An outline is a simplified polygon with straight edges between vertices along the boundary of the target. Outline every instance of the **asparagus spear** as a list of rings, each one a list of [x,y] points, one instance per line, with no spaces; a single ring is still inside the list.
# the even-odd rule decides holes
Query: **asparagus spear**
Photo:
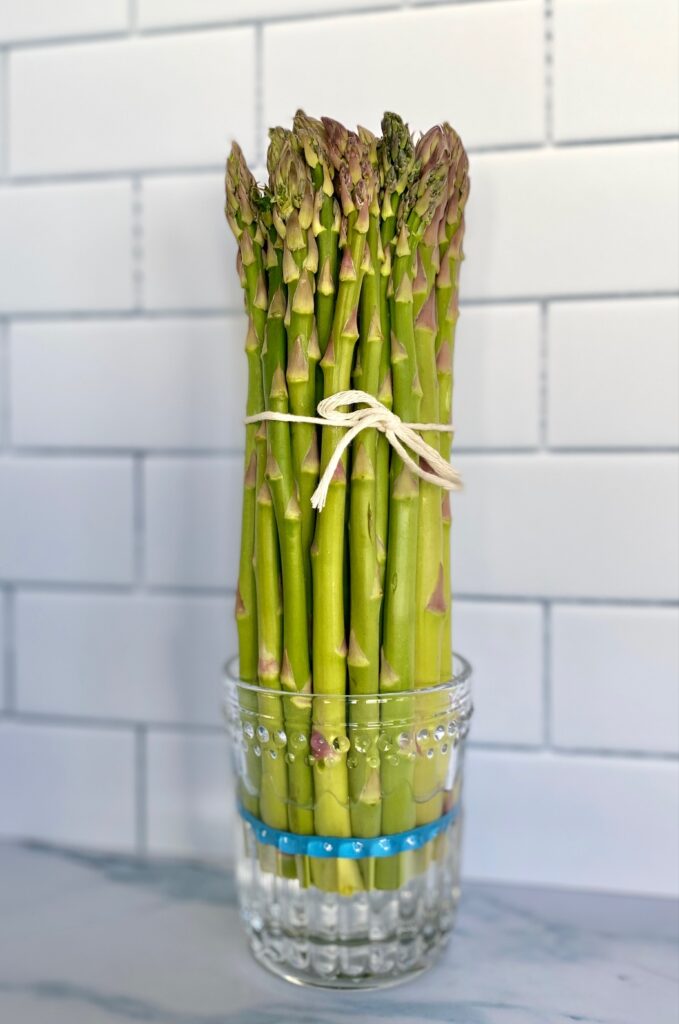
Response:
[[[284,319],[287,338],[287,380],[291,413],[301,416],[311,416],[315,413],[316,365],[320,357],[314,326],[314,275],[317,264],[317,248],[311,228],[313,216],[313,193],[308,170],[294,134],[279,128],[272,130],[268,159],[271,190],[274,202],[274,223],[283,246],[282,273],[287,292],[287,306]],[[305,423],[294,423],[291,427],[294,474],[298,486],[303,557],[303,577],[309,613],[311,588],[309,553],[314,527],[314,513],[310,500],[318,479],[318,456],[315,426]]]
[[[272,420],[267,426],[268,444],[266,475],[273,501],[279,540],[282,574],[284,616],[283,621],[284,640],[280,679],[283,689],[296,695],[285,701],[287,731],[298,732],[308,718],[311,685],[307,608],[304,580],[304,559],[301,524],[302,520],[293,471],[289,424]],[[268,410],[288,413],[288,395],[285,374],[285,333],[283,323],[285,304],[281,284],[271,299],[267,327],[265,353],[263,358],[265,391]],[[295,758],[289,768],[290,827],[294,831],[306,833],[313,831],[313,794],[311,773],[303,758]]]
[[[334,194],[333,170],[323,122],[306,115],[302,110],[298,110],[294,119],[294,132],[303,150],[305,158],[310,169],[314,191],[313,233],[318,245],[318,279],[315,302],[318,347],[322,356],[325,352],[332,327],[337,286],[340,221],[341,217],[339,204]]]
[[[437,332],[436,345],[440,422],[449,423],[452,416],[453,356],[455,329],[458,317],[459,266],[463,257],[462,246],[464,231],[464,209],[469,192],[468,159],[459,137],[449,125],[445,123],[444,128],[448,136],[448,147],[452,154],[448,186],[448,200],[439,233],[440,268],[436,279]],[[450,538],[451,525],[450,500],[447,491],[442,499],[444,589],[448,601],[442,630],[441,667],[440,679],[447,682],[452,676]],[[446,459],[450,457],[453,438],[451,432],[441,433],[440,452]]]
[[[437,264],[435,295],[437,315],[441,317],[436,343],[436,364],[439,398],[439,422],[449,422],[451,415],[452,385],[452,351],[457,310],[457,276],[463,227],[463,210],[468,188],[467,159],[459,138],[449,125],[445,124],[439,130],[446,141],[437,140],[447,149],[448,177],[447,188],[438,223],[430,226],[437,231],[436,248],[432,248],[432,255],[438,253],[438,260],[432,260],[432,268]],[[418,702],[418,732],[421,755],[416,762],[415,781],[418,825],[435,820],[443,811],[443,787],[451,754],[450,749],[437,740],[437,732],[447,724],[445,695],[433,693]],[[450,632],[450,609],[451,597],[450,574],[450,499],[447,493],[440,502],[443,545],[441,608],[443,612],[438,678],[447,681],[452,675],[452,646]],[[452,436],[446,432],[440,435],[439,449],[446,457],[450,456]],[[435,666],[432,659],[431,671],[421,685],[436,683]],[[434,644],[434,636],[430,634],[429,640]]]
[[[382,253],[379,283],[380,325],[385,342],[382,346],[378,398],[390,410],[393,405],[393,399],[389,341],[391,334],[389,301],[388,292],[391,278],[393,242],[401,200],[408,186],[416,180],[418,165],[411,136],[407,126],[397,114],[386,112],[381,123],[383,135],[377,146],[380,183],[380,238]],[[389,480],[390,452],[388,440],[381,434],[378,440],[376,518],[377,552],[382,588],[385,580],[389,505]]]
[[[257,191],[256,182],[247,167],[241,149],[234,143],[226,166],[226,217],[238,243],[238,259],[248,320],[245,348],[248,364],[247,415],[253,415],[263,410],[264,404],[260,354],[264,335],[266,294],[262,270],[262,237],[252,203]],[[253,562],[255,541],[256,499],[257,484],[262,480],[262,467],[259,473],[255,442],[256,424],[246,426],[241,539],[236,607],[236,615],[239,643],[239,675],[242,680],[252,683],[258,679],[258,646],[256,586]],[[246,754],[246,773],[249,786],[242,786],[240,797],[247,809],[256,816],[260,807],[256,793],[260,790],[261,764],[249,742]],[[249,727],[256,718],[257,704],[256,697],[248,691],[241,691],[239,697],[244,713],[244,723]]]
[[[261,486],[257,495],[257,511],[255,553],[255,567],[258,595],[259,664],[258,675],[260,686],[273,691],[280,690],[280,681],[282,650],[282,611],[279,554],[273,506],[269,485],[266,480]],[[271,742],[272,735],[283,729],[283,712],[279,695],[260,693],[258,697],[260,720],[257,732],[262,762],[260,802],[260,813],[263,821],[273,827],[285,830],[288,824],[287,807],[287,774],[285,762]]]
[[[379,671],[382,592],[376,535],[377,471],[377,430],[370,429],[363,432],[353,443],[350,497],[350,573],[351,600],[348,663],[350,693],[361,698],[379,692]],[[359,837],[379,835],[381,813],[380,800],[381,796],[378,753],[379,705],[377,701],[359,699],[350,705],[351,732],[353,749],[349,762],[349,776],[352,832]],[[379,298],[379,271],[382,260],[382,251],[379,233],[379,202],[376,190],[371,201],[367,241],[364,257],[365,273],[360,296],[358,364],[361,368],[360,387],[369,394],[378,395],[383,344]],[[369,149],[371,166],[377,168],[377,139],[364,129],[359,129],[360,136]]]
[[[383,648],[380,689],[393,697],[383,707],[384,740],[388,753],[382,760],[382,783],[383,795],[382,828],[384,832],[399,832],[415,826],[413,737],[401,725],[413,719],[412,698],[392,696],[413,687],[415,680],[416,604],[416,579],[418,538],[419,480],[395,454],[392,458],[392,475],[383,639]],[[392,328],[391,357],[395,411],[406,421],[419,422],[422,388],[418,372],[413,310],[413,284],[418,245],[436,210],[446,174],[438,162],[434,162],[411,188],[407,203],[408,215],[401,220],[394,249],[390,304]],[[389,888],[398,883],[400,867],[397,858],[390,858],[378,872],[378,885]]]
[[[239,259],[245,294],[245,304],[249,317],[245,348],[248,364],[247,416],[263,411],[264,403],[260,357],[266,317],[266,293],[262,273],[261,238],[251,200],[257,185],[248,169],[240,148],[234,143],[227,162],[226,177],[226,217],[239,244]],[[256,465],[255,438],[256,424],[246,426],[245,459],[245,478],[243,502],[241,548],[236,606],[236,615],[239,635],[240,679],[252,682],[257,678],[257,651],[256,592],[252,562],[254,549],[255,489],[256,470],[251,472]]]
[[[315,826],[320,834],[346,836],[351,834],[346,756],[348,746],[343,701],[335,699],[345,693],[347,665],[344,598],[345,516],[347,477],[346,455],[339,464],[329,489],[325,508],[318,516],[312,555],[314,594],[313,643],[314,691],[330,698],[316,700],[312,745],[316,759],[315,773],[316,799]],[[329,396],[350,386],[354,349],[358,335],[358,303],[363,272],[362,268],[374,182],[374,174],[360,139],[327,118],[324,122],[330,155],[336,170],[345,228],[344,249],[339,274],[339,284],[331,334],[322,362],[325,395]],[[323,427],[321,469],[326,466],[341,436],[339,428]]]
[[[422,481],[420,485],[418,551],[416,589],[417,608],[415,678],[415,688],[436,686],[440,678],[443,622],[449,605],[449,597],[445,589],[441,490],[430,482]],[[435,345],[437,326],[435,279],[439,266],[439,229],[445,214],[448,195],[445,189],[424,234],[418,251],[415,281],[416,343],[418,369],[423,387],[421,415],[424,422],[440,422],[440,404]],[[441,694],[434,693],[417,699],[415,721],[418,756],[415,763],[414,788],[417,824],[423,824],[440,816],[442,795],[439,791],[441,779],[440,748],[435,738],[440,716],[444,710]],[[425,172],[437,164],[448,167],[451,155],[446,134],[442,127],[436,126],[422,137],[416,149]],[[422,436],[435,450],[440,448],[440,434],[432,430]]]

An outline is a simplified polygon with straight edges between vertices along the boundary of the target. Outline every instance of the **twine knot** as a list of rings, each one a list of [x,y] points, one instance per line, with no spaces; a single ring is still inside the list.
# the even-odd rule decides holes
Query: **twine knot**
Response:
[[[447,490],[459,490],[463,484],[460,475],[435,448],[423,439],[420,432],[453,432],[451,424],[423,423],[406,423],[375,397],[361,390],[347,390],[332,395],[322,400],[317,407],[318,417],[307,417],[268,411],[247,417],[245,423],[273,420],[295,423],[301,422],[341,428],[347,430],[338,442],[311,498],[313,508],[321,512],[326,502],[328,491],[343,454],[361,432],[366,429],[376,429],[385,435],[389,443],[412,473],[421,479]]]

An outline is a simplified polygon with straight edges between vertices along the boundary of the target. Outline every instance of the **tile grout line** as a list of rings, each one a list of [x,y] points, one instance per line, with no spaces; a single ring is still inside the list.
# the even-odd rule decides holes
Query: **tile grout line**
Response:
[[[543,300],[540,304],[538,379],[538,415],[539,419],[538,428],[539,450],[545,453],[549,448],[549,303]]]
[[[121,28],[91,32],[77,32],[55,36],[35,36],[28,38],[9,39],[5,43],[19,50],[56,48],[70,46],[123,41],[131,36],[137,35],[145,39],[151,39],[232,29],[277,27],[312,22],[323,22],[341,18],[359,18],[395,14],[407,11],[414,13],[444,11],[457,8],[480,6],[483,0],[457,0],[453,4],[448,0],[391,0],[387,2],[348,8],[334,1],[317,10],[219,18],[185,22],[140,26],[135,0],[128,0],[127,26]],[[547,0],[549,14],[551,19],[551,2]]]
[[[468,742],[470,750],[506,754],[528,754],[537,759],[545,757],[560,757],[567,759],[593,758],[605,762],[620,760],[632,761],[638,763],[663,764],[676,764],[677,753],[673,751],[656,751],[592,747],[570,747],[535,745],[507,742],[474,741],[471,737]]]
[[[9,323],[5,318],[0,317],[0,455],[8,453],[11,449],[10,410],[10,378]]]
[[[483,593],[459,591],[455,595],[455,600],[468,603],[509,604],[513,605],[558,606],[589,608],[627,608],[632,609],[675,610],[679,608],[676,598],[651,598],[603,596],[581,596],[526,594]],[[117,584],[75,581],[28,580],[24,581],[0,578],[0,587],[10,587],[17,593],[38,594],[108,596],[131,597],[138,591],[134,583]],[[145,583],[144,592],[148,597],[188,599],[192,598],[221,600],[235,597],[235,588],[231,587],[205,584],[167,584]]]
[[[219,162],[194,164],[174,164],[129,166],[112,169],[104,169],[42,172],[8,175],[3,184],[8,187],[51,186],[63,184],[84,184],[128,180],[130,176],[165,177],[197,176],[223,173],[223,164]],[[535,142],[510,142],[466,147],[469,156],[498,157],[533,153],[538,154],[549,148],[556,150],[573,150],[578,148],[588,152],[594,149],[625,146],[659,146],[679,141],[679,134],[673,133],[656,135],[566,140],[549,144],[545,139]],[[246,152],[246,157],[254,164],[261,164],[259,160],[252,159],[256,154]]]
[[[27,460],[45,458],[64,459],[73,458],[114,460],[138,455],[146,459],[164,460],[171,459],[200,459],[213,461],[243,459],[243,447],[205,447],[197,445],[185,446],[170,445],[150,448],[128,447],[104,443],[91,445],[31,444],[11,446],[11,454]],[[654,445],[641,446],[569,446],[559,445],[545,446],[537,445],[514,447],[481,447],[461,445],[455,449],[456,456],[486,460],[490,458],[532,459],[545,455],[560,461],[572,457],[617,459],[636,456],[662,456],[669,457],[679,455],[679,445]],[[0,444],[0,457],[4,452]]]
[[[554,132],[553,128],[554,114],[554,42],[553,19],[553,0],[543,0],[543,42],[544,48],[543,63],[544,85],[544,113],[546,145],[551,148],[554,144]]]
[[[128,22],[128,36],[133,37],[139,34],[139,23],[138,0],[128,0],[127,18]]]
[[[264,49],[264,39],[262,26],[258,24],[255,28],[254,47],[254,81],[255,85],[254,108],[254,121],[256,164],[260,166],[265,166],[265,138],[266,128],[264,122],[264,63],[263,59]]]
[[[135,787],[134,797],[135,817],[135,847],[138,854],[142,855],[147,852],[148,824],[147,816],[148,804],[148,758],[147,737],[148,727],[146,723],[134,725],[134,753],[135,769],[134,773]]]
[[[117,309],[56,309],[43,311],[35,310],[8,309],[0,312],[0,317],[7,317],[17,322],[58,323],[73,321],[112,321],[176,319],[227,319],[243,316],[243,308],[236,306],[168,307],[147,308],[142,303],[138,308],[132,307]],[[461,310],[527,305],[612,302],[667,301],[676,302],[679,297],[679,290],[674,288],[641,291],[609,292],[529,294],[514,296],[475,297],[463,299],[460,304]]]
[[[6,40],[6,44],[18,50],[45,49],[111,42],[122,42],[134,35],[147,39],[196,34],[214,31],[284,25],[311,21],[321,22],[344,17],[356,17],[394,13],[402,10],[402,0],[350,9],[330,3],[321,10],[282,14],[248,15],[241,17],[156,25],[140,27],[135,0],[128,0],[127,24],[120,28],[90,32],[77,32],[55,36],[36,36]],[[456,0],[461,4],[480,2],[480,0]],[[431,6],[446,6],[444,1]],[[422,2],[423,9],[430,5]]]
[[[5,185],[9,170],[9,55],[9,47],[2,45],[0,49],[0,182]]]
[[[144,852],[147,839],[148,817],[148,740],[150,732],[176,736],[212,738],[223,735],[223,726],[218,723],[211,724],[174,721],[158,721],[149,719],[142,722],[126,719],[64,714],[56,712],[19,711],[11,716],[13,721],[26,725],[40,725],[88,730],[112,730],[118,732],[131,732],[134,736],[135,782],[134,798],[135,808],[135,832],[140,852]],[[607,761],[624,760],[653,764],[676,763],[677,753],[671,750],[657,751],[623,748],[582,747],[515,743],[507,741],[486,741],[469,739],[470,749],[500,753],[516,753],[529,754],[537,759],[548,755],[575,759],[592,757]]]

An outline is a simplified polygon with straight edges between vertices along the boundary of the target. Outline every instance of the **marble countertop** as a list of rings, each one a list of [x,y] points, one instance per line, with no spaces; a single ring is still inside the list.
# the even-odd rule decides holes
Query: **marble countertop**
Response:
[[[456,931],[443,959],[431,972],[403,986],[384,991],[339,993],[295,988],[269,975],[251,960],[239,930],[232,875],[218,867],[77,853],[51,847],[0,845],[0,1020],[9,1024],[124,1024],[129,1021],[162,1024],[310,1024],[454,1022],[458,1024],[521,1024],[571,1022],[586,1024],[676,1024],[679,1019],[679,914],[675,902],[479,884],[466,885]]]

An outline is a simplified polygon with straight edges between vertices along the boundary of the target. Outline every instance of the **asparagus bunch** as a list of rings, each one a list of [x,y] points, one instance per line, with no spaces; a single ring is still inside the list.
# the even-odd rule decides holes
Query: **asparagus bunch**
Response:
[[[367,837],[405,830],[441,815],[445,759],[428,745],[429,727],[441,712],[437,695],[413,696],[414,691],[451,678],[450,505],[446,490],[418,478],[375,428],[361,431],[336,466],[322,512],[315,513],[310,499],[344,432],[340,427],[270,420],[247,426],[241,545],[237,601],[241,678],[264,688],[257,705],[261,760],[246,764],[251,787],[243,798],[247,808],[274,827],[321,835]],[[239,243],[238,264],[248,318],[246,349],[249,371],[247,411],[314,416],[318,400],[358,386],[408,422],[448,423],[452,413],[452,363],[468,172],[465,150],[450,124],[436,125],[415,142],[399,115],[386,113],[380,138],[361,126],[354,132],[331,118],[315,119],[298,110],[291,129],[272,128],[267,160],[268,182],[258,187],[235,143],[226,165],[227,219]],[[450,457],[451,434],[430,430],[423,438],[445,458]],[[398,885],[399,868],[396,857],[376,874],[377,885]],[[361,885],[355,869],[333,880],[340,889]],[[347,720],[344,694],[357,695]]]

